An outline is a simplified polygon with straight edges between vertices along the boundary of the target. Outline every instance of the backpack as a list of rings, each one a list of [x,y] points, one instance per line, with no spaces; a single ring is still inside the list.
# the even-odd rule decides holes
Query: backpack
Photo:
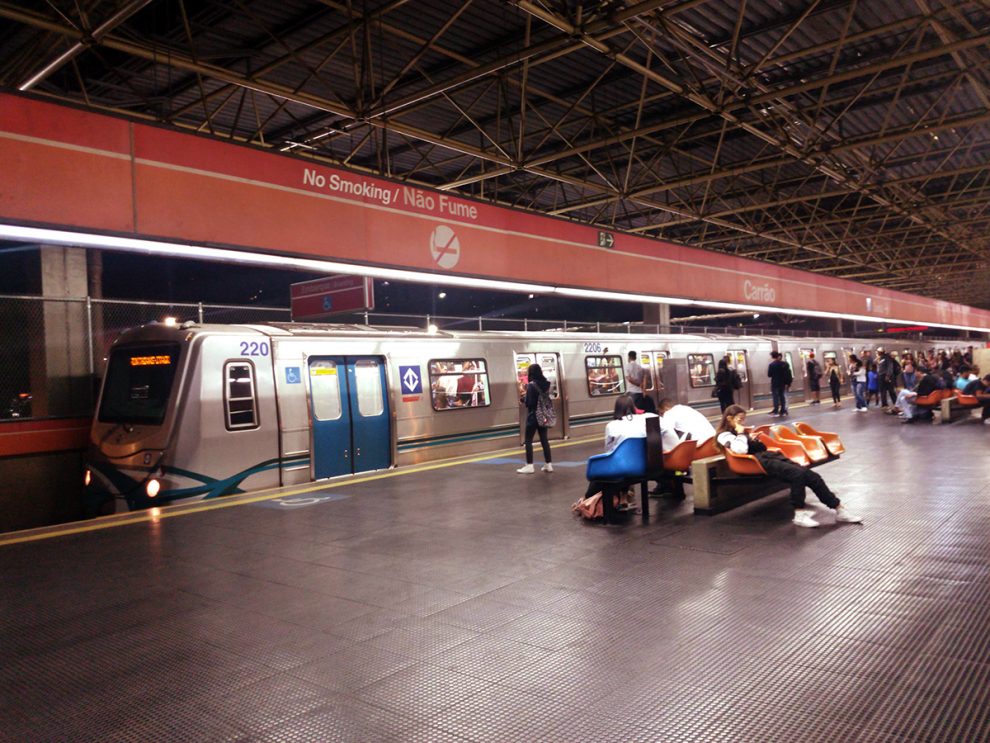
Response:
[[[537,424],[541,427],[552,427],[556,422],[556,414],[554,410],[552,401],[549,394],[541,391],[539,395],[534,413]]]
[[[731,385],[734,390],[740,390],[742,387],[742,381],[740,376],[736,370],[732,370],[731,375]]]

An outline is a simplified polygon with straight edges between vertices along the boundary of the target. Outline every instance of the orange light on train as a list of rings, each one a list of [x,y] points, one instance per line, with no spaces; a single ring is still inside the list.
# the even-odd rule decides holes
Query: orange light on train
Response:
[[[160,491],[160,482],[156,479],[150,479],[146,485],[146,493],[148,497],[153,498],[157,496]]]
[[[91,484],[92,478],[92,474],[91,469],[87,468],[84,474],[84,486],[87,487]]]

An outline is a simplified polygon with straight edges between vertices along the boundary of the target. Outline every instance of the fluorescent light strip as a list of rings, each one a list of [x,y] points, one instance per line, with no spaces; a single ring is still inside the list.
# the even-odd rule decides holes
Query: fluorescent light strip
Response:
[[[721,302],[578,288],[565,287],[408,270],[365,266],[334,261],[276,256],[268,254],[126,237],[108,236],[51,229],[0,224],[0,239],[7,239],[165,255],[201,260],[210,260],[282,268],[289,266],[315,272],[344,273],[382,279],[526,293],[551,294],[577,298],[703,307],[764,313],[770,312],[833,319],[843,319],[878,323],[916,324],[922,321],[894,318],[886,318],[803,309]],[[924,321],[928,326],[985,333],[990,332],[990,328]]]

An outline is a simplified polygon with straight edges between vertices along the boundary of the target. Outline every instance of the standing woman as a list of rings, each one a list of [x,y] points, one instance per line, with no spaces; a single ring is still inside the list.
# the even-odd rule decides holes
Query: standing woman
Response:
[[[851,381],[857,412],[866,412],[868,408],[866,398],[867,372],[866,367],[860,359],[854,354],[850,354],[849,357],[848,375]]]
[[[541,394],[549,394],[550,384],[544,375],[541,367],[537,364],[531,364],[528,368],[528,382],[521,400],[525,405],[528,411],[525,432],[525,443],[526,465],[516,470],[521,474],[529,474],[534,473],[533,456],[533,443],[534,435],[538,432],[545,462],[541,470],[545,472],[553,472],[547,427],[538,425],[536,411]]]
[[[834,403],[833,408],[841,407],[840,386],[844,380],[840,368],[836,363],[835,359],[830,357],[826,359],[825,376],[829,385]]]
[[[725,411],[727,407],[734,404],[734,399],[733,378],[732,371],[729,369],[727,360],[724,358],[718,362],[718,369],[715,378],[715,392],[720,404],[721,412]]]

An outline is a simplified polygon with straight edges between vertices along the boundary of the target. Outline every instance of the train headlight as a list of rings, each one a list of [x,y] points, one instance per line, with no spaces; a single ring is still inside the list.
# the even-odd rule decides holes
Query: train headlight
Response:
[[[146,493],[148,497],[153,498],[157,496],[159,492],[161,487],[160,482],[156,479],[150,479],[146,485]]]
[[[84,474],[84,486],[87,487],[91,484],[92,478],[92,474],[91,469],[87,468]]]

